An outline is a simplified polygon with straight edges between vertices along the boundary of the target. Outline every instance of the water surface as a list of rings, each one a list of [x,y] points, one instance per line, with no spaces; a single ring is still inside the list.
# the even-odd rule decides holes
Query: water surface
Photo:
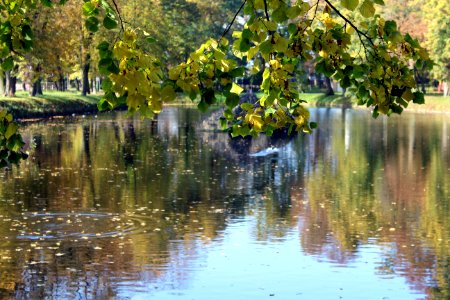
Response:
[[[125,118],[121,113],[61,119],[32,124],[22,130],[32,157],[18,168],[1,172],[0,199],[0,298],[111,299],[450,299],[450,121],[447,115],[404,114],[400,117],[371,119],[368,112],[332,109],[312,109],[312,119],[320,125],[311,136],[299,135],[287,139],[262,137],[256,140],[231,140],[228,135],[204,127],[209,121],[195,110],[183,108],[169,108],[155,121]]]

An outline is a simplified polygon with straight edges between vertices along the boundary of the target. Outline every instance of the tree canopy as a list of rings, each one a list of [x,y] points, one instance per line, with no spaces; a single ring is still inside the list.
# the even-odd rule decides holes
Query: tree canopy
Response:
[[[150,118],[161,111],[164,104],[173,100],[178,93],[184,93],[194,100],[198,98],[198,108],[204,112],[220,98],[225,99],[226,108],[220,120],[221,126],[235,136],[256,135],[260,133],[271,135],[274,130],[287,128],[289,132],[298,131],[309,132],[318,125],[309,121],[309,113],[293,84],[295,68],[299,62],[312,61],[316,72],[332,78],[358,98],[359,104],[372,108],[374,117],[382,114],[401,113],[410,102],[424,103],[424,96],[416,87],[414,69],[429,69],[432,65],[428,52],[409,33],[402,33],[395,21],[386,20],[376,13],[378,8],[384,5],[384,0],[319,0],[310,2],[271,0],[219,1],[206,4],[201,1],[154,1],[147,7],[137,1],[123,3],[117,0],[85,0],[80,3],[84,27],[92,34],[105,29],[109,31],[108,37],[98,43],[98,69],[104,78],[102,86],[105,95],[98,105],[101,110],[127,105],[129,112]],[[6,0],[1,2],[0,47],[1,68],[8,72],[34,48],[40,47],[36,37],[42,33],[42,28],[35,28],[38,23],[36,9],[40,6],[74,5],[65,1],[37,0]],[[15,157],[25,157],[20,153],[21,139],[14,137],[18,128],[6,112],[0,131],[3,165],[13,161]],[[262,73],[261,95],[256,101],[240,103],[240,96],[244,89],[236,81],[247,74]],[[197,41],[182,47],[179,40],[195,26],[199,26],[212,36],[190,53]],[[183,14],[192,10],[200,22],[190,22]],[[177,21],[182,27],[181,36],[171,36]],[[235,10],[235,14],[224,14],[221,8],[224,4]],[[228,21],[213,21],[229,17]],[[177,58],[182,58],[185,62],[177,63]],[[136,13],[145,17],[135,19]],[[51,21],[62,17],[55,15]],[[236,114],[237,105],[242,110]],[[208,18],[214,22],[205,22]]]

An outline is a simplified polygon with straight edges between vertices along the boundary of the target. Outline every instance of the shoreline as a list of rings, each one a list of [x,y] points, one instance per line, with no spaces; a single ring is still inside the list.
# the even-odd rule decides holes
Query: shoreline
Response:
[[[0,108],[6,109],[13,114],[15,120],[21,122],[40,121],[38,120],[57,118],[73,115],[102,113],[97,109],[97,102],[101,99],[101,94],[88,95],[84,97],[75,92],[47,92],[46,95],[38,97],[19,96],[11,98],[0,97]],[[309,94],[301,94],[300,97],[306,101],[305,106],[309,108],[327,108],[357,109],[368,110],[366,106],[359,106],[352,102],[350,98],[340,95],[328,96],[318,93],[313,93]],[[411,103],[403,112],[410,113],[450,114],[450,97],[446,97],[431,95],[427,95],[425,103],[420,105]],[[180,106],[197,107],[196,103],[182,99],[173,103],[165,104],[167,106]]]

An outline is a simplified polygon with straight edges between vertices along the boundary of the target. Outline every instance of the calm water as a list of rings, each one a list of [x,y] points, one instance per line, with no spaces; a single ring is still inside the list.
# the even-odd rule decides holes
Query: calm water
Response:
[[[206,121],[194,109],[168,108],[156,122],[126,119],[120,114],[56,120],[28,126],[22,130],[32,157],[18,168],[1,172],[0,203],[0,298],[39,299],[397,299],[450,299],[450,119],[448,115],[427,115],[405,114],[401,117],[371,119],[368,112],[321,109],[312,110],[312,117],[321,127],[309,136],[300,135],[289,139],[230,140],[225,134],[203,129]]]

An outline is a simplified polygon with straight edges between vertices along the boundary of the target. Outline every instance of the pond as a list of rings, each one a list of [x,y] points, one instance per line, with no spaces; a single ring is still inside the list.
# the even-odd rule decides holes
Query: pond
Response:
[[[0,298],[38,299],[371,299],[450,299],[450,118],[446,115],[405,114],[400,117],[372,119],[367,111],[331,109],[311,109],[312,119],[320,125],[311,136],[301,134],[288,138],[267,138],[232,140],[225,134],[210,129],[208,118],[189,108],[168,108],[154,121],[127,118],[121,113],[58,119],[28,125],[22,130],[31,157],[18,168],[1,171],[0,204]]]

